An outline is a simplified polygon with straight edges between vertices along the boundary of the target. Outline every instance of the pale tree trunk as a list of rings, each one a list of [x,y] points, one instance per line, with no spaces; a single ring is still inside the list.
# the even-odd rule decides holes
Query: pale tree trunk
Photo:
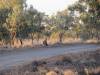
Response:
[[[39,43],[40,35],[38,33],[37,35],[37,41],[39,45]]]
[[[34,33],[32,33],[31,35],[32,43],[32,47],[34,43],[33,44],[34,40]]]
[[[96,36],[98,41],[100,41],[100,34],[97,30],[97,36]]]

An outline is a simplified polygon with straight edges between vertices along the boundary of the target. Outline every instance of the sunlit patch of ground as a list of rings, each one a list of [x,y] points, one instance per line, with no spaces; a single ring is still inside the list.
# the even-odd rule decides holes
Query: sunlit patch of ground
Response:
[[[35,47],[45,46],[43,44],[43,41],[46,39],[43,38],[38,40],[37,39],[31,40],[33,39],[25,39],[21,40],[21,41],[19,39],[15,39],[12,45],[9,44],[11,43],[5,44],[2,43],[4,42],[0,42],[0,48],[22,48],[25,47],[23,48],[28,47],[32,47],[30,48]],[[56,45],[60,44],[58,45],[64,44],[68,44],[79,43],[83,43],[96,44],[99,42],[97,39],[81,40],[83,39],[77,38],[63,38],[61,43],[60,41],[59,43],[59,38],[57,37],[55,38],[48,38],[47,41],[48,45],[53,45],[58,44]],[[22,44],[21,43],[21,42],[22,40]],[[2,49],[0,49],[0,50],[1,50]]]

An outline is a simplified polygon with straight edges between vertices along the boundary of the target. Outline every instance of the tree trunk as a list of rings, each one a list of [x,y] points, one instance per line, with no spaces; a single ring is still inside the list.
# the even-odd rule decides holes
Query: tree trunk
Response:
[[[34,37],[34,33],[32,33],[31,35],[32,43],[33,46],[33,42],[34,38],[32,37]]]
[[[100,39],[100,35],[98,31],[97,32],[97,38],[98,42]]]

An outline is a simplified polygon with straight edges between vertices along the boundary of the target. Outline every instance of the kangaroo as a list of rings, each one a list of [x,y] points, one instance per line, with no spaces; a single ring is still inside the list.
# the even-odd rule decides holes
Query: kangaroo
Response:
[[[47,40],[46,38],[43,42],[44,47],[45,46],[48,46]]]

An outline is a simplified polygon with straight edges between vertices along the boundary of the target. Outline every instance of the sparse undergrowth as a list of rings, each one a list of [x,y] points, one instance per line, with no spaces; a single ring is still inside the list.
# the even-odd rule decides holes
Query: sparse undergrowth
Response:
[[[13,69],[6,71],[2,71],[1,70],[0,75],[100,75],[100,50],[95,50],[97,51],[92,51],[77,53],[72,53],[64,55],[52,57],[47,59],[45,59],[38,61],[34,61],[30,64],[27,65],[14,67]]]

